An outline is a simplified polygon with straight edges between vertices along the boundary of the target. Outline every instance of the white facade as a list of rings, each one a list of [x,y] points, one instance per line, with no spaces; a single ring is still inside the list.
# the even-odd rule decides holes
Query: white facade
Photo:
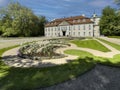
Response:
[[[45,27],[45,36],[48,37],[60,37],[64,36],[79,37],[90,37],[97,36],[98,37],[100,35],[98,23],[100,22],[98,22],[100,20],[96,20],[97,22],[93,23],[93,22],[88,23],[76,24],[71,25],[70,23],[65,20],[64,20],[57,25],[49,26],[50,27]],[[92,19],[90,20],[92,21]]]
[[[90,19],[94,22],[93,28],[94,27],[93,29],[94,33],[94,37],[99,37],[100,35],[100,26],[99,25],[100,17],[96,17],[98,16],[95,14],[92,15],[94,16]]]
[[[80,37],[90,37],[88,36],[92,37],[93,35],[93,24],[81,24],[77,25],[67,25],[63,26],[65,25],[60,25],[56,27],[46,27],[45,30],[45,36],[50,37],[56,37],[65,36]]]

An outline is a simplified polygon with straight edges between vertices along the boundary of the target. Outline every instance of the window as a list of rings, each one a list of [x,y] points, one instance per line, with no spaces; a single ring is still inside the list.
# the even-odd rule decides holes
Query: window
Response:
[[[91,25],[89,25],[89,30],[91,30]]]
[[[73,20],[73,23],[77,22],[75,21],[77,20]]]
[[[53,31],[53,28],[51,28],[51,31]]]
[[[70,26],[68,26],[68,30],[70,30]]]
[[[84,35],[85,37],[85,33],[84,31]]]
[[[75,30],[75,26],[73,26],[74,31]]]
[[[91,36],[91,32],[89,32],[89,36]]]
[[[75,32],[72,34],[75,35]]]
[[[83,30],[85,30],[85,24],[83,27]]]
[[[78,24],[80,21],[80,19],[78,19]]]
[[[80,24],[78,27],[79,31],[80,29]]]
[[[69,30],[71,30],[71,27],[69,25]]]
[[[67,27],[65,25],[64,30],[67,30]]]
[[[83,22],[86,22],[86,19],[83,19]]]
[[[60,30],[60,27],[58,27],[58,30]]]
[[[69,36],[71,34],[69,31]]]
[[[79,37],[80,36],[80,32],[78,32]]]

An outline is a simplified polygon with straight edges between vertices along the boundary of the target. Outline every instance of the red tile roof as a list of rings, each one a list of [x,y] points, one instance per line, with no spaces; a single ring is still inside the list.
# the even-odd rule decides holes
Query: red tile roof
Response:
[[[94,21],[89,20],[91,19],[84,16],[76,16],[72,17],[64,18],[56,19],[50,22],[45,25],[46,27],[50,27],[57,26],[64,21],[68,22],[70,25],[84,24],[94,23],[92,22]]]

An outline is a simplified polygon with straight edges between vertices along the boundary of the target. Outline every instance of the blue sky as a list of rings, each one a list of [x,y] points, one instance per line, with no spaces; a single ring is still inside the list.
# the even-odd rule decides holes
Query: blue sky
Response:
[[[94,13],[94,10],[100,17],[102,9],[106,6],[117,7],[114,3],[114,0],[0,0],[0,8],[5,6],[11,2],[12,1],[17,1],[23,5],[27,7],[28,7],[33,10],[33,12],[37,15],[42,15],[46,16],[49,20],[62,17],[77,16],[83,14],[84,14],[89,17]]]

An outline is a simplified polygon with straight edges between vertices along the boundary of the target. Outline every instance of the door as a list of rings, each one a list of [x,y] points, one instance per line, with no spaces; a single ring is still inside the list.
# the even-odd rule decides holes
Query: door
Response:
[[[66,36],[66,31],[63,31],[63,36]]]

